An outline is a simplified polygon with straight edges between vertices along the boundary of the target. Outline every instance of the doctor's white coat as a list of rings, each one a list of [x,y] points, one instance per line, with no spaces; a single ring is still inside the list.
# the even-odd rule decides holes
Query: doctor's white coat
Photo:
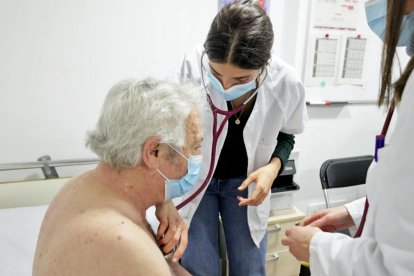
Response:
[[[342,276],[349,275],[370,275],[381,276],[385,275],[400,276],[414,275],[414,167],[413,163],[414,151],[414,77],[413,72],[406,85],[401,102],[397,109],[398,115],[393,132],[387,145],[378,152],[378,162],[373,162],[369,168],[366,182],[367,188],[367,195],[370,207],[368,212],[364,229],[361,237],[356,239],[336,233],[318,233],[311,239],[310,248],[310,262],[311,274],[315,276],[328,275]],[[346,206],[356,225],[360,222],[364,205],[364,198]]]
[[[267,69],[267,76],[259,89],[254,107],[244,129],[243,135],[248,158],[247,175],[268,163],[277,143],[277,136],[280,131],[290,134],[300,134],[304,129],[307,118],[304,88],[298,76],[292,68],[277,57],[273,57],[271,62]],[[208,104],[202,114],[204,135],[203,148],[203,167],[195,187],[185,195],[184,200],[194,193],[200,186],[207,176],[211,160],[212,146],[213,114]],[[248,223],[253,241],[258,246],[265,233],[270,207],[270,194],[258,207],[248,206]],[[200,93],[206,93],[202,80],[200,62],[203,46],[198,46],[187,54],[181,67],[180,82],[190,82],[200,87]],[[223,110],[227,110],[227,103],[211,86],[205,74],[208,69],[208,59],[205,55],[203,62],[203,72],[205,85],[214,105]],[[206,189],[179,211],[189,225]],[[227,134],[227,123],[218,140],[214,164],[216,165]],[[225,117],[218,115],[218,127]],[[254,185],[249,185],[249,196],[254,189]]]

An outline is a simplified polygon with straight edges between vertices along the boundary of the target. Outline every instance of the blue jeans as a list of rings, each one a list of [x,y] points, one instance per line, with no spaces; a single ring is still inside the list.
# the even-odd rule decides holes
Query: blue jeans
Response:
[[[246,176],[226,180],[212,179],[208,187],[198,208],[195,213],[189,228],[189,239],[188,246],[181,260],[181,264],[193,275],[206,275],[211,276],[220,275],[219,250],[218,242],[219,224],[218,216],[220,212],[223,225],[229,262],[229,274],[238,276],[245,275],[265,275],[265,260],[267,240],[267,234],[260,243],[260,248],[257,248],[251,237],[247,219],[247,206],[239,207],[237,197],[239,195],[247,197],[247,189],[241,192],[236,189],[246,179]]]

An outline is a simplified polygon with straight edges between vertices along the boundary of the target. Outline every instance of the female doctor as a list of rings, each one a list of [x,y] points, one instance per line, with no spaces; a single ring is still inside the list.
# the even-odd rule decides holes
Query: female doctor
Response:
[[[272,25],[269,18],[255,1],[246,1],[227,5],[217,14],[212,23],[204,45],[194,49],[187,54],[182,65],[180,78],[182,82],[192,82],[202,88],[202,93],[207,93],[211,108],[206,108],[203,119],[204,123],[203,166],[198,182],[193,190],[187,194],[187,200],[198,188],[200,193],[181,209],[180,213],[189,224],[188,246],[181,260],[181,264],[191,273],[197,275],[219,275],[219,252],[218,248],[219,214],[223,224],[229,263],[229,275],[265,275],[266,228],[269,211],[269,191],[274,180],[281,171],[288,158],[294,143],[294,135],[303,131],[306,119],[303,85],[293,69],[277,57],[271,55],[273,40]],[[201,188],[202,183],[208,184],[205,189]]]
[[[388,10],[386,0],[368,1],[366,8],[368,24],[384,41],[382,68],[381,88],[378,105],[384,105],[391,111],[396,106],[398,114],[393,133],[385,147],[379,148],[376,158],[369,169],[366,182],[368,204],[364,229],[360,238],[353,238],[337,233],[322,232],[320,229],[331,232],[360,223],[364,200],[359,200],[347,205],[318,212],[302,221],[305,227],[294,227],[286,231],[286,238],[282,241],[299,260],[310,261],[311,275],[414,275],[414,214],[413,210],[414,174],[412,159],[414,155],[414,76],[412,72],[414,67],[414,4],[414,0],[388,0]],[[395,83],[391,84],[391,75],[396,46],[407,46],[407,53],[412,57],[402,75]]]

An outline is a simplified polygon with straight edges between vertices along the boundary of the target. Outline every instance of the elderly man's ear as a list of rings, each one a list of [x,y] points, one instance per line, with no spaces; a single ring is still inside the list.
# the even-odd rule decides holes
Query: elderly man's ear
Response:
[[[147,166],[148,168],[153,169],[158,168],[159,160],[159,156],[160,142],[161,140],[159,136],[150,136],[145,142],[143,146],[142,153],[142,159],[143,165]]]

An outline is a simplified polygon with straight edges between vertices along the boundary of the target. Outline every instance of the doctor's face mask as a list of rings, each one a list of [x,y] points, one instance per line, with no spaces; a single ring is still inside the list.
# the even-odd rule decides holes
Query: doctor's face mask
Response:
[[[256,89],[257,86],[256,81],[257,77],[245,83],[239,84],[234,85],[227,89],[224,89],[224,88],[220,81],[213,74],[210,68],[207,71],[207,76],[215,90],[227,101],[231,101],[242,96],[243,95],[254,89]]]
[[[385,37],[385,32],[387,16],[387,0],[371,0],[365,3],[365,7],[367,22],[371,30],[383,41]],[[397,46],[408,46],[410,43],[411,37],[414,32],[414,11],[409,14],[404,16],[401,27],[401,31],[398,42]]]
[[[187,160],[187,174],[180,179],[168,179],[161,171],[157,169],[158,173],[165,179],[165,191],[164,202],[174,198],[182,196],[192,188],[197,180],[201,169],[202,161],[202,155],[192,155],[188,158],[181,152],[176,149],[167,143],[168,147],[169,146],[175,151],[182,157]]]

